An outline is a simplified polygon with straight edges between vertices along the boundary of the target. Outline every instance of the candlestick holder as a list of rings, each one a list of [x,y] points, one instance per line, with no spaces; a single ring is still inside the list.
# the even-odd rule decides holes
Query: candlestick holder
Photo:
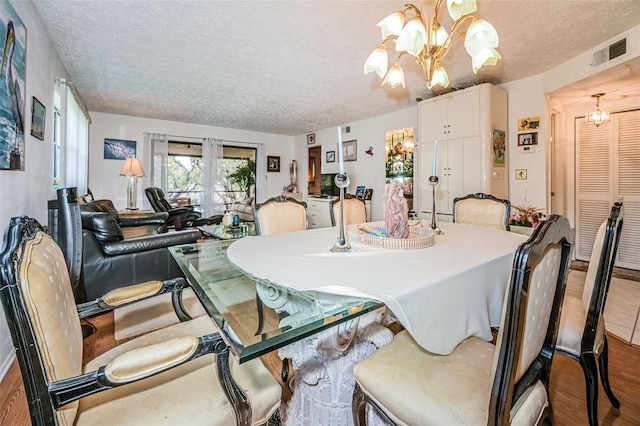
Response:
[[[439,179],[436,175],[428,177],[428,184],[432,186],[432,204],[431,223],[429,227],[436,235],[444,235],[444,233],[438,228],[436,219],[437,215],[436,210],[436,197],[435,190],[436,192],[436,187],[439,183]]]
[[[344,214],[344,193],[350,182],[350,180],[347,173],[340,173],[335,176],[334,182],[340,190],[340,220],[338,224],[339,230],[337,241],[331,249],[330,252],[352,252],[353,248],[349,244],[346,232],[346,226]]]

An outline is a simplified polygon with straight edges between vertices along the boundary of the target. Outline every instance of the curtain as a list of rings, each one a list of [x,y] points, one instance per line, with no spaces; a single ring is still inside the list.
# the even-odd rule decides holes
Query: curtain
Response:
[[[144,132],[144,145],[150,147],[151,151],[151,164],[145,164],[146,170],[151,170],[150,179],[151,186],[161,188],[165,193],[167,190],[168,146],[168,138],[166,134]]]
[[[223,157],[223,144],[221,140],[212,138],[204,138],[202,146],[203,172],[203,180],[202,184],[203,190],[203,216],[207,217],[225,213],[227,201],[225,196],[224,187],[225,181],[221,175],[221,169],[218,164]]]
[[[78,194],[83,194],[87,192],[88,180],[88,139],[89,123],[88,114],[71,89],[64,81],[60,81],[61,85],[67,90],[60,90],[62,96],[61,105],[62,109],[61,114],[64,118],[61,124],[61,141],[63,141],[62,154],[65,164],[61,168],[65,176],[60,176],[64,187],[77,187]]]
[[[265,147],[264,143],[258,143],[256,149],[257,147],[256,158],[256,203],[262,202],[266,200],[267,188],[267,159]]]

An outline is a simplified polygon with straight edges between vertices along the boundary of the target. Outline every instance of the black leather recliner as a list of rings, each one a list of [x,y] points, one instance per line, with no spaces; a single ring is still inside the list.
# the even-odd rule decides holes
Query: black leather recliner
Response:
[[[144,214],[122,217],[117,216],[117,211],[108,199],[85,204],[77,204],[73,197],[61,196],[59,191],[58,201],[61,216],[60,221],[66,224],[58,231],[64,233],[66,238],[70,243],[63,252],[71,261],[70,274],[77,304],[93,300],[116,288],[152,280],[164,280],[184,276],[177,264],[169,252],[167,247],[195,242],[202,236],[198,230],[190,230],[166,232],[167,213]],[[77,280],[74,285],[74,270],[78,270]]]
[[[145,193],[151,205],[155,212],[164,212],[168,213],[168,224],[173,225],[175,229],[179,229],[191,226],[193,222],[201,218],[201,212],[196,211],[194,207],[189,205],[178,207],[172,207],[166,199],[163,191],[157,187],[150,187],[145,189]]]

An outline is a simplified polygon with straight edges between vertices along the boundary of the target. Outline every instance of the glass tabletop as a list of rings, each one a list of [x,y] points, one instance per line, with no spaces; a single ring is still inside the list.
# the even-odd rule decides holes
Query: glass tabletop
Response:
[[[193,244],[170,247],[170,251],[208,313],[223,332],[235,356],[242,363],[381,307],[383,303],[371,299],[343,296],[311,291],[301,292],[250,276],[237,268],[227,260],[226,249],[235,241],[231,240],[212,240]]]
[[[204,225],[197,228],[205,234],[216,238],[222,240],[238,239],[247,236],[256,236],[255,225],[253,222],[242,222],[237,226],[230,226],[222,224]]]

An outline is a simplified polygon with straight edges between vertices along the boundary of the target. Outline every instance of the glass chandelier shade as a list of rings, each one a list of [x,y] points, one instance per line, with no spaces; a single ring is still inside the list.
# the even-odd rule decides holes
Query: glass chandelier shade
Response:
[[[407,4],[405,10],[391,14],[376,25],[381,28],[382,42],[369,56],[364,66],[364,73],[376,72],[383,80],[382,84],[388,84],[395,87],[401,84],[404,88],[404,73],[399,61],[403,55],[408,54],[416,58],[417,63],[423,68],[428,89],[436,85],[448,88],[449,80],[442,62],[452,45],[463,36],[466,50],[472,59],[472,67],[474,74],[483,66],[496,64],[501,57],[497,50],[499,39],[496,29],[488,22],[470,15],[477,10],[476,0],[446,0],[447,9],[454,22],[448,33],[438,20],[438,11],[442,0],[436,0],[432,14],[426,18],[415,5]],[[395,41],[395,49],[398,55],[394,66],[388,69],[389,60],[385,44],[391,40]],[[415,16],[405,24],[407,12],[412,12]],[[469,23],[466,31],[461,31],[464,23]],[[397,77],[401,74],[402,78]]]
[[[605,111],[601,111],[599,107],[599,98],[605,95],[604,93],[597,93],[590,96],[596,98],[596,110],[587,114],[585,118],[585,123],[593,123],[597,128],[603,123],[610,121],[610,113]]]

